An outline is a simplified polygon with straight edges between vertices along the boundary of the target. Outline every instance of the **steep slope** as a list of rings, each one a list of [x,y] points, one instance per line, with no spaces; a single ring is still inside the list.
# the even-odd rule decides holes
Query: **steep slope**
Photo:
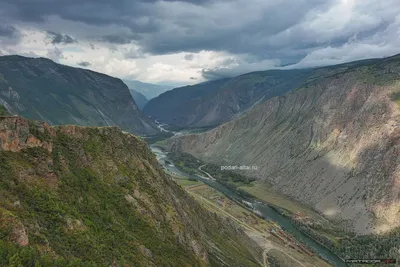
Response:
[[[182,127],[196,127],[213,126],[226,122],[250,108],[255,104],[261,101],[265,101],[272,97],[281,95],[296,87],[309,78],[312,74],[312,70],[271,70],[273,71],[256,72],[243,75],[233,78],[214,81],[174,89],[163,94],[149,101],[143,111],[147,115],[164,123]]]
[[[4,106],[0,104],[0,116],[8,116],[10,115],[8,111]]]
[[[163,93],[173,88],[172,86],[163,86],[154,84],[146,83],[134,80],[124,80],[125,84],[127,84],[129,88],[132,88],[141,93],[148,99],[150,99],[154,98]]]
[[[58,64],[48,59],[42,58],[28,58],[17,56],[2,56],[0,60],[0,103],[6,106],[11,113],[21,115],[28,118],[46,121],[51,124],[69,124],[105,126],[110,125],[116,125],[126,130],[139,134],[152,134],[157,132],[155,126],[143,116],[130,95],[128,88],[121,80],[102,74],[87,70],[70,67]]]
[[[143,94],[133,89],[129,89],[130,92],[132,96],[135,101],[136,104],[141,111],[146,104],[147,104],[148,100]]]
[[[7,266],[210,266],[260,266],[254,258],[260,256],[257,246],[229,221],[223,221],[205,210],[164,172],[144,141],[115,127],[101,127],[55,126],[27,120],[20,117],[0,117],[0,266]]]
[[[175,137],[169,141],[169,149],[185,151],[206,161],[227,165],[258,165],[258,170],[243,171],[245,175],[268,181],[274,189],[309,205],[334,220],[348,226],[359,233],[383,233],[400,226],[399,218],[400,214],[400,116],[399,102],[400,96],[400,55],[388,58],[372,60],[349,64],[336,70],[332,75],[321,76],[298,89],[280,97],[276,97],[255,107],[245,115],[205,133]]]

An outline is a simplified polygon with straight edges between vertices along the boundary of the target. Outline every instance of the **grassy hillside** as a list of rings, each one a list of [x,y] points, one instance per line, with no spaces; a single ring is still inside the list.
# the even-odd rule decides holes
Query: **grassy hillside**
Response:
[[[9,113],[6,108],[2,105],[0,105],[0,116],[5,116],[9,115]]]
[[[225,266],[224,262],[230,266],[259,266],[254,244],[229,221],[222,221],[201,207],[164,173],[144,141],[134,135],[123,133],[116,127],[90,128],[71,126],[50,127],[46,124],[30,121],[17,117],[0,118],[0,266],[195,266]]]

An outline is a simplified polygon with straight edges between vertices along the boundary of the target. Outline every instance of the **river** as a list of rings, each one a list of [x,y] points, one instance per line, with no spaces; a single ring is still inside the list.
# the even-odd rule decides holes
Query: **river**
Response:
[[[172,164],[167,164],[165,161],[173,162],[168,159],[168,154],[153,146],[150,146],[151,150],[156,156],[160,164],[169,171],[185,177],[199,180],[231,198],[241,201],[245,201],[251,203],[256,212],[260,214],[263,218],[267,218],[277,223],[288,232],[292,234],[298,241],[300,241],[319,253],[323,258],[335,266],[340,267],[345,267],[347,266],[341,258],[328,249],[305,234],[293,225],[289,218],[282,215],[270,207],[253,199],[243,196],[219,183],[213,180],[202,177],[197,175],[185,173],[179,170]]]

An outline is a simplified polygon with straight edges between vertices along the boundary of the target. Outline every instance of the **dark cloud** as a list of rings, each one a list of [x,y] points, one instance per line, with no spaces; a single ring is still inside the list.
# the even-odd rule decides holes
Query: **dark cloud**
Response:
[[[8,25],[0,25],[0,37],[4,37],[9,38],[15,36],[18,32],[16,28],[12,26]]]
[[[192,54],[186,54],[184,57],[185,60],[190,61],[194,59],[194,55]]]
[[[134,38],[132,36],[116,35],[105,35],[107,36],[102,36],[100,39],[100,41],[104,41],[113,44],[127,44],[131,43]]]
[[[398,36],[400,7],[397,0],[378,1],[374,0],[353,1],[333,0],[200,0],[163,1],[155,0],[59,0],[1,0],[0,5],[4,19],[45,29],[53,29],[52,36],[54,43],[69,43],[74,41],[71,35],[80,40],[108,43],[116,52],[119,45],[133,44],[140,48],[121,52],[128,58],[137,58],[149,54],[194,53],[205,50],[225,52],[237,57],[230,60],[236,62],[223,62],[219,67],[203,70],[203,77],[221,77],[272,66],[270,59],[278,59],[280,64],[298,63],[302,66],[311,66],[352,59],[359,59],[367,55],[384,56],[400,48],[400,40]],[[51,26],[49,20],[57,18],[60,25]],[[10,34],[10,29],[3,29],[0,25],[0,34]],[[189,61],[194,59],[192,54],[185,54],[184,59]],[[57,34],[53,31],[61,32],[69,34]]]
[[[224,72],[219,69],[203,69],[201,72],[202,77],[206,80],[210,81],[212,80],[216,80],[231,77],[235,76],[233,75],[229,72]]]
[[[52,44],[70,44],[78,42],[70,36],[65,34],[56,33],[51,31],[47,31],[47,36],[51,41]]]
[[[57,1],[43,0],[3,0],[3,8],[12,19],[39,23],[44,21],[51,16],[56,16],[66,20],[78,22],[101,27],[114,25],[126,30],[118,34],[97,36],[97,40],[115,44],[126,44],[137,40],[145,52],[156,54],[166,54],[184,51],[195,52],[202,50],[212,50],[225,51],[233,53],[249,53],[256,54],[260,57],[265,57],[267,40],[263,37],[278,33],[300,22],[311,9],[315,10],[327,8],[333,0],[285,1],[281,0],[252,3],[242,0],[194,1],[175,1],[115,0],[112,4],[107,0],[61,0]],[[67,42],[72,40],[66,36],[55,35],[55,42]]]
[[[91,66],[91,63],[86,61],[82,61],[77,63],[78,66],[87,67]]]
[[[18,29],[17,29],[13,26],[7,24],[0,20],[0,45],[15,45],[19,42],[21,38],[21,34]]]
[[[197,78],[195,77],[190,77],[191,80],[197,80]]]

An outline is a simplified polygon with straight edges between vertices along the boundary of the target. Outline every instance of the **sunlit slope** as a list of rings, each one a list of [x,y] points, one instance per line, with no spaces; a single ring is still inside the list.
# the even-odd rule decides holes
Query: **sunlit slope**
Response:
[[[188,152],[206,161],[227,165],[256,165],[259,169],[243,173],[271,182],[274,189],[313,207],[344,227],[362,233],[385,232],[400,225],[399,217],[400,205],[400,166],[399,162],[400,144],[400,122],[398,100],[400,89],[400,56],[390,58],[364,61],[360,63],[347,64],[330,75],[324,75],[283,96],[273,98],[266,102],[255,107],[245,115],[205,133],[172,138],[169,143],[169,149]]]

